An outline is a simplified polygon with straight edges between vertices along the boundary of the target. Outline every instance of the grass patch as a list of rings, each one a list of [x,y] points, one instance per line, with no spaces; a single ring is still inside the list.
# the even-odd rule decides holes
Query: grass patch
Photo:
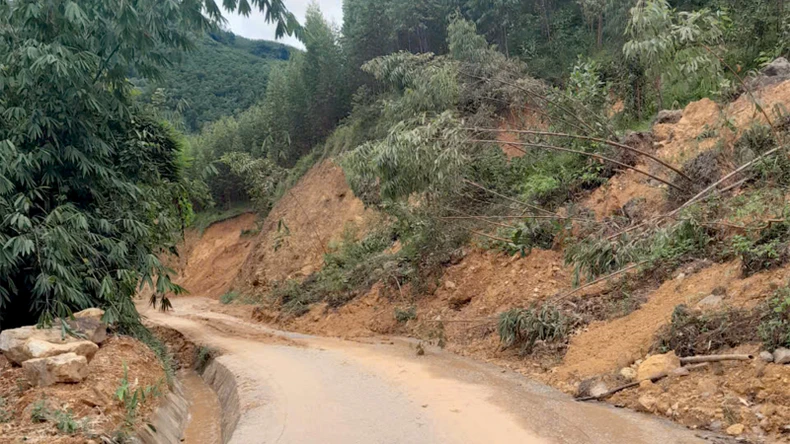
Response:
[[[763,315],[758,330],[759,336],[762,341],[765,348],[771,351],[781,347],[790,347],[790,287],[783,287],[776,291],[772,298],[763,306]]]
[[[239,298],[240,294],[239,292],[233,291],[229,291],[227,292],[221,296],[219,300],[221,304],[226,305],[230,304],[234,302]]]

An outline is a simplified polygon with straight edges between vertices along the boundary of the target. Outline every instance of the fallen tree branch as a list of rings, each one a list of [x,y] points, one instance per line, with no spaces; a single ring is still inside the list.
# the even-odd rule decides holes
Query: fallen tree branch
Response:
[[[475,182],[471,181],[467,179],[463,179],[463,182],[496,196],[512,202],[540,212],[546,213],[551,215],[555,215],[554,213],[548,210],[512,198],[504,195],[493,190],[491,190]]]
[[[556,298],[557,301],[562,300],[584,289],[611,278],[624,273],[641,266],[649,262],[650,261],[642,261],[644,262],[637,263],[614,272],[605,276],[599,278],[574,289]]]
[[[663,179],[648,172],[613,159],[597,154],[552,145],[521,142],[505,142],[497,140],[475,139],[470,139],[465,142],[476,143],[484,143],[502,145],[509,145],[522,152],[528,155],[528,152],[520,147],[525,146],[549,150],[572,153],[594,158],[607,162],[609,162],[641,174],[665,184],[682,192],[686,192],[683,188],[667,180]]]
[[[751,360],[754,358],[752,355],[744,354],[732,354],[730,355],[714,355],[696,356],[686,357],[680,358],[681,364],[690,364],[703,363],[738,360],[739,361],[746,361]]]
[[[605,399],[617,393],[627,389],[639,386],[641,381],[637,382],[634,382],[617,387],[597,396],[590,396],[581,398],[577,398],[577,401],[583,402],[588,401]],[[650,381],[654,383],[659,381],[669,376],[672,373],[665,372],[650,378]],[[690,370],[692,370],[708,366],[707,362],[700,364],[684,367]]]
[[[503,129],[479,128],[468,128],[461,128],[468,131],[486,132],[509,133],[523,134],[569,138],[597,142],[609,145],[615,147],[627,150],[651,159],[676,173],[690,182],[694,182],[690,177],[685,174],[679,169],[674,167],[666,162],[651,154],[633,147],[606,139],[595,137],[543,131]],[[502,142],[507,144],[512,142]]]
[[[480,232],[474,230],[470,230],[470,233],[488,238],[497,241],[502,242],[507,244],[512,243],[512,240],[510,240]]]

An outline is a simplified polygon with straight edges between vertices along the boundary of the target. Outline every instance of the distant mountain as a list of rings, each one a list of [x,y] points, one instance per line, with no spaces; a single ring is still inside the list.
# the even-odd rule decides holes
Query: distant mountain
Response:
[[[180,107],[187,131],[195,132],[205,123],[214,121],[224,116],[234,115],[249,108],[263,97],[271,67],[289,59],[292,52],[299,50],[283,44],[269,41],[247,39],[228,32],[209,33],[197,42],[195,51],[186,54],[181,62],[165,72],[162,80],[157,82],[149,82],[139,79],[135,81],[145,100],[150,100],[152,94],[158,88],[164,88],[167,108],[174,110]]]

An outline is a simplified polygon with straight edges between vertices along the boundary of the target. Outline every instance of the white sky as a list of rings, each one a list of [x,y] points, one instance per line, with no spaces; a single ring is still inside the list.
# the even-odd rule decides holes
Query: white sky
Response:
[[[275,25],[265,22],[262,14],[254,9],[248,18],[237,14],[225,14],[228,28],[236,34],[250,39],[267,40],[275,40]],[[290,11],[295,14],[300,23],[304,23],[305,14],[309,4],[314,1],[318,4],[325,18],[331,23],[335,23],[338,27],[342,25],[342,0],[285,0],[285,4]],[[303,45],[293,37],[287,36],[278,41],[303,49]]]

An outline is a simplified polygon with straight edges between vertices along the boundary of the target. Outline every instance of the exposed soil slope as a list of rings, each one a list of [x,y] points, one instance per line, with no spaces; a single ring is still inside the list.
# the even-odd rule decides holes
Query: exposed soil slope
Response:
[[[184,255],[186,262],[182,263],[177,283],[191,292],[210,297],[218,297],[229,290],[231,284],[239,274],[243,264],[252,247],[254,238],[250,236],[243,236],[242,231],[255,228],[256,214],[245,214],[238,217],[212,225],[199,237],[194,231],[188,235]]]
[[[265,221],[250,253],[241,267],[241,274],[235,285],[240,288],[255,292],[268,288],[275,283],[294,278],[303,278],[320,269],[328,244],[341,236],[346,228],[353,225],[361,226],[368,212],[361,201],[353,195],[345,179],[342,169],[330,161],[325,161],[310,170],[275,206]]]

